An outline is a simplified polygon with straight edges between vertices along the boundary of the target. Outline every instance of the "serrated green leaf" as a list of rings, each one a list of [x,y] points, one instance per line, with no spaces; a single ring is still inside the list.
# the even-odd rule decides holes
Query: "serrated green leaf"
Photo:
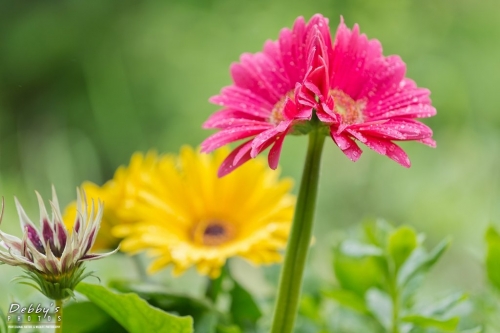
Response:
[[[418,245],[417,234],[414,229],[408,226],[402,226],[391,233],[388,238],[387,252],[392,259],[395,265],[396,271],[397,271]]]
[[[364,299],[357,294],[351,291],[343,289],[338,289],[325,292],[324,291],[324,295],[335,300],[343,306],[358,312],[362,314],[368,314],[369,312],[366,307]]]
[[[233,280],[234,284],[233,288],[230,292],[231,298],[230,312],[232,316],[234,323],[238,325],[239,327],[253,329],[256,327],[256,323],[259,318],[263,315],[259,308],[252,295],[240,285],[237,281]]]
[[[392,325],[392,309],[393,305],[389,295],[381,290],[374,288],[368,290],[365,296],[366,300],[367,307],[369,310],[382,326],[388,331],[389,331]]]
[[[88,299],[107,313],[131,333],[152,332],[167,332],[193,333],[193,320],[189,317],[179,317],[172,315],[150,305],[136,294],[131,293],[125,294],[116,293],[102,286],[84,283],[81,283],[77,286],[76,290],[87,297]]]
[[[486,233],[487,250],[486,259],[486,264],[487,274],[490,281],[496,288],[500,289],[500,235],[494,227],[490,226]]]
[[[429,254],[421,247],[416,248],[401,267],[398,273],[397,278],[397,282],[399,287],[403,287],[407,282],[415,276],[419,274],[423,273],[429,270],[440,258],[446,250],[452,241],[448,238],[439,243]]]
[[[405,322],[410,323],[422,328],[435,328],[440,330],[452,332],[456,332],[456,329],[460,320],[458,317],[455,317],[447,319],[441,319],[430,317],[423,316],[419,315],[409,315],[404,317],[400,319]]]

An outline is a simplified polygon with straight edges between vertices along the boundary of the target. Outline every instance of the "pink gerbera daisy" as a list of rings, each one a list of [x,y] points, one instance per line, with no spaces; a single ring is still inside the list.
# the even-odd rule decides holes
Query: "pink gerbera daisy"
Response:
[[[341,19],[336,35],[333,47],[319,39],[324,45],[316,55],[316,62],[324,64],[316,69],[312,69],[304,83],[309,93],[301,93],[302,103],[314,105],[319,119],[330,126],[330,135],[339,148],[353,161],[358,160],[362,152],[355,141],[360,141],[379,154],[385,155],[406,167],[410,167],[410,162],[405,152],[393,142],[413,140],[435,147],[431,129],[415,119],[433,116],[437,113],[430,100],[428,89],[418,88],[414,81],[405,77],[406,66],[399,56],[383,56],[381,43],[377,39],[368,40],[365,34],[360,34],[358,25],[354,26],[353,31],[349,30]]]
[[[313,109],[322,126],[328,129],[333,140],[351,160],[356,161],[363,153],[355,141],[360,141],[378,153],[385,155],[406,167],[411,165],[406,153],[392,141],[415,140],[433,147],[432,129],[414,119],[433,116],[437,112],[431,105],[429,90],[417,87],[413,81],[405,77],[406,66],[399,56],[384,57],[379,40],[368,40],[365,34],[360,34],[357,24],[351,32],[341,20],[333,46],[327,19],[317,14],[306,24],[302,16],[297,19],[292,30],[283,29],[277,42],[267,41],[263,52],[252,54],[242,54],[241,62],[231,65],[231,72],[234,82],[232,86],[223,88],[220,94],[211,98],[211,102],[225,107],[209,118],[204,124],[204,128],[215,128],[221,130],[202,142],[202,151],[209,152],[229,143],[245,139],[224,161],[219,170],[219,176],[223,176],[272,145],[268,158],[270,167],[276,169],[284,138],[288,134],[309,132],[318,123],[312,124]]]
[[[306,24],[302,16],[297,19],[292,30],[286,28],[281,31],[278,41],[266,41],[263,52],[252,54],[245,53],[241,57],[239,63],[232,64],[230,69],[234,84],[222,89],[220,94],[209,99],[213,103],[225,107],[211,116],[204,124],[204,128],[213,128],[221,130],[207,139],[201,144],[202,152],[209,152],[229,143],[245,139],[224,161],[219,170],[219,176],[223,176],[272,145],[268,157],[269,166],[276,170],[284,138],[294,130],[294,124],[310,119],[312,114],[312,105],[298,104],[298,96],[308,69],[308,55],[311,49],[308,45],[316,35],[325,35],[325,40],[329,40],[328,21],[320,15],[316,15]]]

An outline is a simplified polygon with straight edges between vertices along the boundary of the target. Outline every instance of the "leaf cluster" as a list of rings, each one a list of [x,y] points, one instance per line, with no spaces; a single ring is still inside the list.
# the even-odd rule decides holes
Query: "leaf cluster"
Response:
[[[453,311],[455,307],[467,299],[466,295],[459,292],[423,305],[417,302],[417,296],[426,275],[442,256],[450,244],[450,239],[444,239],[429,251],[424,245],[425,235],[417,233],[411,226],[401,226],[396,228],[383,220],[365,222],[360,236],[343,240],[334,250],[333,269],[339,285],[324,292],[324,295],[332,299],[346,311],[353,312],[356,320],[363,320],[372,332],[413,333],[442,332],[460,332],[460,319]]]

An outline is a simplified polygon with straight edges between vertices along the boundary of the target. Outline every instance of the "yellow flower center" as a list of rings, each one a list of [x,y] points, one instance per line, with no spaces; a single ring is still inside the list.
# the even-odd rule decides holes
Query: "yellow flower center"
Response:
[[[294,98],[294,92],[295,91],[291,90],[278,101],[274,106],[271,112],[271,114],[269,118],[269,122],[275,125],[279,124],[281,121],[285,120],[285,117],[283,112],[285,104],[286,98],[287,97],[293,100]]]
[[[363,111],[366,105],[365,100],[360,100],[356,101],[347,94],[341,90],[333,89],[329,92],[334,101],[334,111],[341,115],[343,121],[348,124],[363,123],[364,119]]]
[[[193,240],[198,244],[209,247],[222,245],[234,239],[235,237],[235,231],[233,225],[224,221],[218,220],[208,220],[210,221],[200,223],[195,226],[193,232]]]

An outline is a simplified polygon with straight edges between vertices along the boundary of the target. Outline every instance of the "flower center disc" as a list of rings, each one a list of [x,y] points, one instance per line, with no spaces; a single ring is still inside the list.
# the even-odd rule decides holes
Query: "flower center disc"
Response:
[[[285,120],[284,112],[283,112],[285,105],[286,97],[287,97],[293,100],[294,98],[294,92],[295,91],[291,90],[276,103],[273,108],[271,112],[271,114],[269,118],[269,122],[274,125],[278,125],[281,121]]]
[[[341,115],[342,119],[345,123],[350,124],[362,123],[364,120],[363,111],[366,105],[366,103],[362,100],[354,101],[349,95],[342,91],[337,89],[332,89],[334,90],[330,90],[330,95],[334,101],[334,110],[336,113]]]
[[[216,220],[211,220],[203,224],[203,222],[194,227],[193,237],[195,242],[201,245],[208,246],[218,246],[224,244],[228,242],[234,238],[234,226],[224,221]]]

